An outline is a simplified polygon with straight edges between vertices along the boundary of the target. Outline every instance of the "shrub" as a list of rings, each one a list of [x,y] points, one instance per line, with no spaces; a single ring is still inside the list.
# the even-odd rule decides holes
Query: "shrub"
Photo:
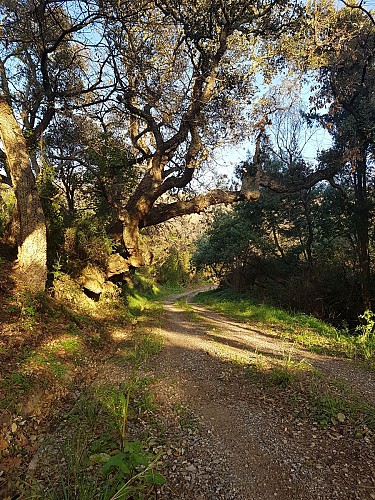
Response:
[[[112,252],[112,248],[113,242],[106,234],[103,221],[95,215],[86,215],[81,218],[76,220],[73,225],[65,230],[64,251],[68,266],[68,271],[73,272],[81,269],[88,263],[97,264],[100,268],[105,269],[108,257]]]
[[[190,255],[188,251],[182,250],[172,249],[164,262],[160,267],[157,278],[161,284],[180,285],[187,285],[190,280],[190,274],[191,270],[190,263]]]

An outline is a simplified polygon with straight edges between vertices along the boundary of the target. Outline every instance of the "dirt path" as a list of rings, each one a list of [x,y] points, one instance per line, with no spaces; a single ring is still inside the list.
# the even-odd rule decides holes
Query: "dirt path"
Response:
[[[176,440],[184,450],[166,458],[164,474],[168,477],[167,486],[161,491],[160,498],[262,500],[277,499],[375,499],[375,458],[373,437],[360,422],[353,425],[337,422],[324,429],[311,416],[309,384],[300,378],[298,391],[293,387],[268,386],[250,378],[233,360],[258,359],[293,359],[297,364],[302,358],[319,370],[320,376],[315,383],[324,385],[334,375],[335,387],[341,384],[352,395],[358,392],[366,401],[374,401],[375,378],[373,373],[362,371],[349,362],[316,355],[269,335],[226,319],[199,306],[193,306],[194,314],[181,310],[173,304],[175,297],[165,305],[166,315],[161,334],[164,340],[164,348],[153,364],[153,372],[158,379],[155,390],[170,426],[173,415],[177,413],[184,428],[182,435],[176,427]]]

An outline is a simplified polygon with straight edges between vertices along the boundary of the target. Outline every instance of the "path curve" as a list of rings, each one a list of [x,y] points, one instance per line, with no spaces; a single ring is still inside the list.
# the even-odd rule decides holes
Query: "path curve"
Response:
[[[194,317],[174,304],[176,299],[184,297],[190,300],[195,292],[186,292],[168,299],[165,305],[165,320],[160,333],[164,340],[164,348],[154,362],[153,368],[158,378],[156,390],[160,404],[165,406],[167,414],[173,404],[188,405],[199,419],[199,430],[186,438],[187,455],[181,463],[171,461],[164,472],[170,485],[161,491],[161,498],[249,500],[292,499],[375,499],[374,445],[372,437],[356,441],[342,434],[345,430],[334,428],[323,429],[310,420],[296,416],[290,391],[278,388],[273,390],[252,382],[230,362],[231,356],[259,356],[259,354],[281,358],[289,348],[295,359],[306,359],[329,376],[337,369],[345,380],[355,379],[349,374],[359,369],[343,361],[313,354],[268,334],[225,318],[198,305],[192,306]],[[355,388],[370,399],[374,396],[374,374],[363,373],[367,378],[364,386]]]

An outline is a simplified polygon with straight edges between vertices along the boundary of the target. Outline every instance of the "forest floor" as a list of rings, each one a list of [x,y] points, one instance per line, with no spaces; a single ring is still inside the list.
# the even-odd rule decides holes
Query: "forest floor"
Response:
[[[375,499],[375,373],[367,367],[351,360],[313,353],[278,337],[274,332],[231,320],[190,301],[194,291],[169,298],[162,309],[128,326],[109,317],[94,322],[65,308],[59,318],[41,317],[32,324],[34,305],[24,301],[24,331],[18,327],[19,313],[10,301],[2,301],[0,313],[2,324],[0,340],[0,394],[2,403],[0,414],[0,499],[108,499],[125,498],[111,493],[100,493],[101,483],[98,458],[118,456],[120,445],[112,440],[114,430],[98,405],[134,378],[129,413],[120,432],[128,440],[140,439],[155,458],[157,469],[165,478],[165,484],[154,484],[148,489],[140,484],[126,498],[186,499],[198,500],[341,499]],[[131,352],[130,345],[137,335],[144,339]],[[113,414],[118,415],[118,406],[113,405]]]

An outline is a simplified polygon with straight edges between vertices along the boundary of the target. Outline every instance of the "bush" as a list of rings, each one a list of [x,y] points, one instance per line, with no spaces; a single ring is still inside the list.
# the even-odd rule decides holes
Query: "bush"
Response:
[[[7,225],[11,221],[13,214],[14,208],[16,201],[15,196],[13,191],[10,187],[0,183],[0,237],[4,236],[5,229]]]
[[[161,266],[157,274],[158,282],[162,284],[177,285],[187,285],[190,281],[190,274],[191,270],[190,261],[190,255],[188,251],[182,250],[172,249],[167,258]]]
[[[65,230],[65,236],[63,249],[66,257],[68,271],[72,272],[79,271],[89,263],[93,263],[103,269],[106,269],[107,260],[112,251],[113,242],[107,235],[105,231],[105,225],[101,219],[94,215],[85,215],[80,219],[76,219],[73,225]]]

